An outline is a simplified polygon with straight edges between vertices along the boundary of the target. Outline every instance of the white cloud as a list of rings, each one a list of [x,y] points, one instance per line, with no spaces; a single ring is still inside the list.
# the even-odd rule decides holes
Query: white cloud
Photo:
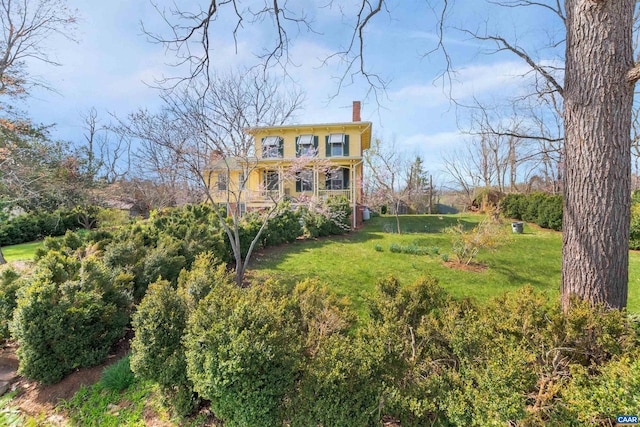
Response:
[[[526,64],[518,61],[509,61],[489,64],[473,65],[462,68],[452,75],[451,85],[440,83],[407,85],[389,95],[393,99],[403,100],[421,105],[425,107],[434,107],[449,104],[452,98],[458,101],[462,101],[481,96],[490,92],[500,91],[501,93],[518,91],[527,78],[526,76],[531,70]]]

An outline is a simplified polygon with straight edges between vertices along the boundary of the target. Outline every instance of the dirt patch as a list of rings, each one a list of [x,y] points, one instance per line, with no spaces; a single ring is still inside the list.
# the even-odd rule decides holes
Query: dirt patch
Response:
[[[461,263],[457,261],[448,261],[442,263],[448,268],[466,271],[479,273],[487,270],[488,267],[485,265],[477,263],[471,263],[467,264]]]
[[[43,385],[38,382],[19,377],[10,389],[18,391],[18,395],[13,399],[12,405],[16,406],[23,412],[33,416],[44,414],[50,415],[55,413],[55,406],[62,400],[69,400],[82,387],[97,383],[105,367],[117,361],[129,352],[130,336],[127,336],[114,346],[111,353],[105,362],[95,367],[78,369],[67,376],[57,384],[49,385]],[[5,347],[2,351],[2,356],[10,359],[15,358],[17,364],[15,353],[16,348],[14,344]],[[59,422],[52,422],[56,425],[65,425],[61,419]],[[58,416],[53,418],[63,418]]]

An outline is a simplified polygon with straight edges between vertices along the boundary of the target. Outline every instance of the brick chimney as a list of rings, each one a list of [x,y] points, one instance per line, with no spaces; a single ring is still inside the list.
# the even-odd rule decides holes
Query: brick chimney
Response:
[[[361,120],[361,102],[359,101],[353,101],[353,108],[352,121],[355,122],[360,122]]]

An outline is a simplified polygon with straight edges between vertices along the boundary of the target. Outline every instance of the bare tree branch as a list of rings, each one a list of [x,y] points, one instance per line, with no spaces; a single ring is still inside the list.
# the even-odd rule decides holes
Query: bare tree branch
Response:
[[[2,37],[0,41],[0,94],[8,94],[14,96],[23,95],[27,90],[29,85],[37,84],[47,86],[27,76],[24,70],[25,61],[30,60],[40,61],[53,65],[60,65],[50,55],[50,50],[42,42],[55,35],[60,35],[73,41],[77,12],[69,9],[65,0],[0,0],[0,23],[2,27]]]

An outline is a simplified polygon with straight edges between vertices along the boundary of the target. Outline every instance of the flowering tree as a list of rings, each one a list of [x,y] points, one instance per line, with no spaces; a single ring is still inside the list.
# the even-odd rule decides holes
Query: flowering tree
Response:
[[[164,108],[161,113],[154,114],[141,110],[130,115],[126,121],[121,121],[120,131],[142,142],[140,146],[153,150],[166,152],[171,162],[167,167],[188,181],[198,186],[207,201],[215,205],[218,189],[223,188],[228,213],[215,209],[219,224],[228,237],[235,261],[236,283],[241,286],[252,253],[269,220],[279,213],[284,195],[276,192],[263,192],[271,196],[271,204],[260,213],[261,226],[251,243],[247,253],[243,254],[241,248],[241,203],[245,198],[246,191],[245,184],[258,165],[253,138],[248,131],[251,127],[281,125],[289,121],[300,107],[303,100],[302,94],[295,92],[284,94],[275,80],[254,71],[240,71],[224,75],[209,76],[201,85],[197,82],[181,90],[163,92]],[[289,181],[296,179],[296,174],[306,167],[313,166],[314,160],[309,156],[304,156],[296,160],[280,174],[280,180]],[[228,179],[233,173],[240,180],[235,187],[226,182],[218,187],[213,180],[217,169]]]

